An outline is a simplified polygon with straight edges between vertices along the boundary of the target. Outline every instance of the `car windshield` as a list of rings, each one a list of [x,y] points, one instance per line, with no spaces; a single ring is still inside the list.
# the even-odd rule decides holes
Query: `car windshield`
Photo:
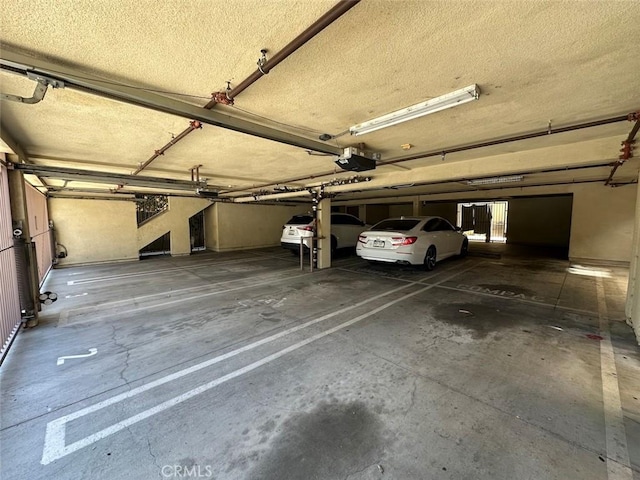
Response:
[[[287,224],[298,225],[305,225],[310,223],[313,221],[313,217],[309,215],[294,215],[287,223]]]
[[[384,220],[373,226],[371,230],[378,231],[406,231],[410,230],[417,225],[421,221],[414,219],[391,219],[387,220]]]

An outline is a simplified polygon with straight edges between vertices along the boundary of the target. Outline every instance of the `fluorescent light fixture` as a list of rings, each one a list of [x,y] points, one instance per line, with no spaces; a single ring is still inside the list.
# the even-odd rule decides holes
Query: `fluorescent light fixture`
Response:
[[[478,99],[480,92],[479,88],[476,83],[469,86],[455,91],[397,111],[382,116],[353,126],[349,130],[352,135],[361,135],[417,118]]]
[[[524,179],[524,175],[515,175],[511,176],[495,177],[470,180],[469,179],[466,183],[471,186],[480,185],[486,185],[507,183],[518,182]]]

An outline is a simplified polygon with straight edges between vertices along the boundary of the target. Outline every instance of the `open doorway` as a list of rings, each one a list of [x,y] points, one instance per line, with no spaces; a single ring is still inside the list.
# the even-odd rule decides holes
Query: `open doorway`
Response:
[[[463,231],[471,242],[502,243],[506,243],[506,235],[508,208],[508,201],[492,201],[487,202],[457,203],[457,224],[461,226]]]
[[[204,210],[190,217],[189,222],[190,233],[191,251],[192,252],[204,251],[206,248],[205,244],[204,227]]]

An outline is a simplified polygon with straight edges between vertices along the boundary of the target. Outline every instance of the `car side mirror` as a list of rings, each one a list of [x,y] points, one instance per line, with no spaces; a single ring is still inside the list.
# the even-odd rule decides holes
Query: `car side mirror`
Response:
[[[462,232],[462,228],[458,226],[456,226],[455,229],[457,232]]]

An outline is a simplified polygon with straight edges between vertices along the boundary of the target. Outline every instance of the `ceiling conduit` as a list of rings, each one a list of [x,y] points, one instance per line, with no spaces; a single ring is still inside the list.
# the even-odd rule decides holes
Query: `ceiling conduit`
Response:
[[[342,0],[333,7],[278,52],[270,59],[263,63],[259,63],[259,68],[252,74],[234,88],[228,92],[224,92],[229,100],[233,101],[233,98],[250,86],[289,56],[332,23],[353,7],[358,4],[360,0]],[[218,103],[215,96],[204,108],[212,108]]]
[[[213,92],[211,100],[202,108],[210,110],[220,103],[233,105],[233,98],[250,86],[297,50],[332,23],[357,4],[361,0],[342,0],[334,6],[272,57],[264,63],[259,63],[258,69],[234,88],[226,92]],[[196,129],[202,128],[200,122],[192,121],[189,126],[159,150],[155,151],[153,155],[139,166],[131,175],[137,175],[150,164],[172,146]]]
[[[166,144],[160,149],[155,151],[153,155],[147,160],[139,165],[139,166],[136,170],[132,172],[132,175],[136,175],[144,169],[157,158],[162,155],[172,146],[187,136],[188,134],[197,129],[202,129],[202,123],[196,120],[190,122],[188,128],[184,130],[177,136],[173,137],[171,141]]]
[[[27,104],[35,104],[40,102],[44,97],[48,87],[48,84],[38,81],[35,88],[34,92],[32,96],[28,98],[15,95],[1,93],[0,96],[1,99]]]
[[[47,91],[48,86],[50,85],[54,88],[64,88],[64,83],[60,81],[46,77],[27,73],[28,78],[37,82],[32,97],[24,97],[15,95],[0,93],[0,98],[5,100],[28,104],[35,104],[42,101]]]
[[[612,179],[618,168],[628,160],[633,157],[633,145],[635,142],[635,137],[640,129],[640,111],[628,115],[628,121],[634,121],[636,122],[629,134],[626,140],[622,142],[622,149],[619,151],[623,152],[619,156],[619,160],[615,162],[608,178],[605,182],[605,185],[609,185],[616,186],[611,183]]]
[[[602,168],[611,166],[612,162],[605,162],[601,163],[580,166],[562,167],[544,169],[524,170],[513,173],[515,175],[526,175],[552,173]],[[255,194],[251,196],[235,197],[229,197],[234,202],[243,202],[260,201],[266,198],[273,200],[280,198],[286,198],[296,196],[288,194],[294,194],[305,195],[304,189],[293,192],[266,194]],[[480,179],[486,177],[462,177],[445,180],[418,182],[411,184],[411,187],[423,187],[465,182]],[[565,185],[572,184],[600,182],[604,180],[601,179],[589,180],[573,180],[570,182],[555,182],[534,184],[518,185],[517,188],[526,188],[537,186]],[[516,188],[512,185],[508,185],[504,187],[496,186],[487,189],[481,188],[444,191],[435,192],[435,194],[456,193],[472,193],[477,191],[498,190],[512,188]],[[343,201],[348,201],[371,200],[379,197],[359,197],[353,200],[346,199]],[[353,193],[350,191],[345,191],[335,192],[329,191],[330,195],[339,195]],[[359,190],[360,191],[373,191],[390,187],[372,187],[374,188]],[[404,198],[413,197],[417,194],[405,195]],[[616,186],[627,185],[626,184],[613,184],[610,186]],[[384,197],[385,199],[392,198],[402,198],[404,197]],[[325,185],[325,188],[330,188],[330,186]],[[636,183],[633,180],[631,184]]]
[[[445,156],[448,154],[466,151],[493,146],[550,135],[563,133],[615,123],[629,120],[631,116],[637,114],[629,114],[600,120],[563,127],[551,130],[547,129],[541,131],[525,134],[518,135],[501,139],[483,142],[457,147],[404,157],[401,157],[378,163],[378,166],[394,165],[405,162],[424,159],[432,157]],[[328,172],[294,178],[282,181],[257,185],[251,187],[226,190],[220,193],[226,194],[238,192],[242,192],[253,189],[260,189],[276,185],[280,185],[314,179],[332,175],[335,175],[335,171]]]

